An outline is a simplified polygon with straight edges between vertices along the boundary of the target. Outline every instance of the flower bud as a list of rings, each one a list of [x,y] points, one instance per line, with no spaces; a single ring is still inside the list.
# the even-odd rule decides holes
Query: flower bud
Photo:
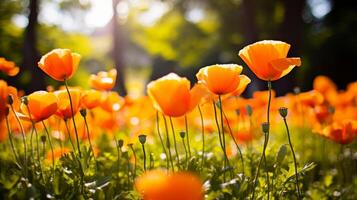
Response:
[[[247,105],[246,108],[247,114],[250,116],[252,116],[253,111],[251,106],[249,105]]]
[[[7,97],[7,103],[10,105],[12,105],[14,101],[13,98],[13,97],[10,93]]]
[[[124,144],[124,142],[121,138],[120,140],[119,138],[118,143],[119,148],[122,148]]]
[[[146,140],[146,138],[147,136],[142,134],[142,135],[137,136],[139,137],[139,140],[141,144],[145,144]]]
[[[236,115],[239,116],[240,114],[240,109],[236,109]]]
[[[294,87],[293,91],[294,91],[295,94],[299,94],[301,91],[302,90],[298,87]]]
[[[21,101],[24,105],[28,105],[28,100],[27,96],[23,96],[21,99]]]
[[[328,107],[328,111],[330,114],[334,114],[335,112],[335,108],[331,106]]]
[[[268,133],[269,131],[270,126],[269,123],[265,122],[263,123],[262,124],[262,129],[263,133]]]
[[[280,107],[279,110],[280,115],[284,118],[286,118],[286,117],[288,113],[288,108],[284,107]]]
[[[87,113],[86,109],[84,108],[83,107],[80,111],[80,114],[83,116],[81,117],[86,117]]]
[[[183,131],[180,132],[180,137],[183,138],[185,138],[185,134],[187,134]]]
[[[47,142],[46,141],[46,136],[44,135],[43,134],[40,138],[43,143]]]

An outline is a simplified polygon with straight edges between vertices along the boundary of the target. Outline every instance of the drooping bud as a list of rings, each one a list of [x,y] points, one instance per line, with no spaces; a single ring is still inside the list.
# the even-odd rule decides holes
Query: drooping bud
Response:
[[[13,97],[10,93],[7,97],[7,103],[10,105],[12,105],[14,101],[13,98]]]
[[[87,110],[84,108],[83,108],[80,110],[80,114],[83,116],[81,117],[86,117],[87,113]]]
[[[252,116],[253,111],[251,106],[249,105],[247,105],[246,108],[247,114],[250,116]]]
[[[28,105],[28,100],[27,96],[23,96],[21,99],[21,101],[24,105]]]
[[[43,143],[47,142],[46,141],[46,136],[44,135],[43,134],[40,138]]]
[[[120,140],[119,138],[118,143],[119,148],[122,148],[124,144],[124,142],[121,138]]]
[[[286,117],[288,113],[288,108],[284,107],[280,107],[279,109],[279,113],[283,118],[287,118]]]
[[[185,134],[187,134],[183,131],[180,132],[180,137],[183,138],[185,138]]]
[[[265,132],[265,134],[269,132],[270,125],[268,124],[270,123],[265,122],[263,123],[262,124],[262,130],[264,134]]]
[[[146,138],[147,136],[143,134],[138,136],[139,138],[139,140],[141,144],[145,144],[146,142]]]

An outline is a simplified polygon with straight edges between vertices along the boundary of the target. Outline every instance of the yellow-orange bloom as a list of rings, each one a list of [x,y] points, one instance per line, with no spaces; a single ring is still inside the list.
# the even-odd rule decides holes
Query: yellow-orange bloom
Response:
[[[213,65],[205,67],[200,69],[196,76],[200,83],[204,84],[208,89],[210,91],[215,94],[220,95],[231,93],[237,90],[240,82],[240,74],[242,71],[242,66],[234,64],[215,64],[217,65]]]
[[[299,57],[287,58],[287,55],[290,48],[290,45],[284,42],[278,41],[268,40],[264,40],[252,44],[245,47],[239,51],[239,55],[248,66],[256,75],[259,78],[266,81],[273,81],[279,79],[289,73],[295,66],[301,66],[301,61]]]
[[[140,177],[136,179],[135,184],[136,189],[141,193],[144,200],[203,200],[203,190],[202,183],[199,178],[189,173],[183,172],[171,174],[168,175],[165,171],[155,170],[153,171],[149,171],[144,174]]]
[[[357,134],[357,121],[353,120],[345,120],[341,122],[335,122],[328,126],[322,130],[322,135],[323,135],[336,142],[342,144],[346,144],[351,143],[356,136]]]
[[[42,57],[40,61],[38,62],[38,66],[48,75],[52,78],[58,81],[62,81],[70,79],[74,74],[77,70],[80,59],[80,55],[76,53],[72,53],[71,50],[67,49],[54,49]]]
[[[63,119],[67,119],[73,117],[78,111],[80,107],[81,99],[81,91],[80,89],[70,88],[69,91],[71,96],[73,108],[73,116],[72,113],[70,104],[70,100],[68,94],[66,90],[58,90],[53,93],[57,96],[58,100],[58,108],[56,113],[55,114],[61,118]]]
[[[179,77],[176,73],[171,73],[154,81],[151,81],[147,86],[147,91],[148,95],[152,101],[155,108],[161,112],[168,116],[175,117],[183,116],[186,113],[190,111],[199,103],[202,92],[202,86],[198,85],[194,86],[190,91],[190,82],[185,78]]]
[[[32,119],[34,122],[38,122],[46,119],[53,115],[57,110],[58,107],[57,102],[57,97],[52,93],[51,93],[44,91],[37,91],[27,96],[28,104],[28,110],[26,105],[22,103],[20,108],[22,113],[20,116],[21,118],[28,121]],[[29,108],[30,114],[28,111]]]
[[[82,97],[81,103],[82,101],[82,106],[88,109],[91,109],[96,107],[100,105],[102,101],[102,93],[96,90],[89,90],[85,91]]]
[[[99,90],[111,90],[114,86],[116,81],[117,71],[116,69],[111,69],[111,70],[107,72],[103,71],[100,72],[96,75],[92,74],[89,79],[89,84],[91,88]]]
[[[10,76],[14,76],[18,74],[19,70],[19,66],[18,68],[15,63],[11,61],[7,61],[5,58],[1,57],[0,58],[0,71],[1,71]]]

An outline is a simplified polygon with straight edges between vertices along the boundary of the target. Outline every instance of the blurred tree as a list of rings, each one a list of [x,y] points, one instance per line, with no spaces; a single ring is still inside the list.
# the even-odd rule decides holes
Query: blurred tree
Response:
[[[125,83],[124,75],[125,67],[123,60],[123,46],[125,45],[121,45],[124,43],[122,39],[122,30],[120,30],[120,25],[118,22],[118,20],[117,7],[120,1],[121,0],[112,0],[112,3],[113,15],[111,23],[112,23],[112,32],[113,48],[111,54],[113,58],[114,62],[116,68],[118,73],[116,83],[116,87],[118,90],[119,94],[123,95],[124,97],[127,93]]]

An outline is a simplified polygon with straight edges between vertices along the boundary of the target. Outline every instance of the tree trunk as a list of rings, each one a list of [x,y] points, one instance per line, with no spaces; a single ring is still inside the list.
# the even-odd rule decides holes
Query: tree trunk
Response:
[[[294,57],[299,56],[302,45],[303,22],[302,13],[305,6],[306,0],[282,0],[284,7],[284,20],[280,28],[278,36],[279,40],[281,40],[290,44],[291,44],[291,48],[289,52],[289,56]],[[281,79],[275,82],[274,87],[278,87],[280,89],[276,91],[278,95],[282,95],[288,92],[291,92],[296,85],[296,74],[295,70],[294,70]]]
[[[37,39],[37,32],[36,30],[38,25],[39,1],[41,0],[30,0],[29,5],[29,9],[28,24],[24,32],[23,60],[22,67],[22,72],[30,72],[31,79],[29,83],[26,83],[26,87],[25,90],[27,93],[32,91],[44,89],[46,85],[45,84],[44,75],[42,71],[37,67],[37,62],[39,61],[40,57],[36,47]]]
[[[112,32],[113,42],[112,56],[118,73],[116,83],[116,88],[118,91],[120,95],[124,96],[128,93],[127,92],[125,85],[124,73],[125,69],[123,59],[123,51],[122,47],[123,43],[121,35],[121,31],[119,27],[119,24],[117,20],[117,13],[116,8],[120,0],[113,0],[112,3],[113,14],[112,23],[113,28]]]

